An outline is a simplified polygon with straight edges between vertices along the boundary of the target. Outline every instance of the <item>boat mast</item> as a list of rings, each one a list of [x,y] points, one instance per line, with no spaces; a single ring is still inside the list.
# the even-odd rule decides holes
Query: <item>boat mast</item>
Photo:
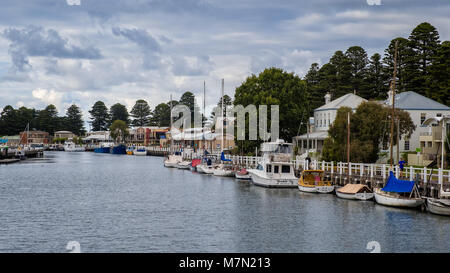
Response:
[[[173,106],[172,99],[172,94],[170,94],[170,133],[171,139],[170,150],[174,149],[173,148],[173,136],[172,119],[172,110]]]
[[[203,149],[206,149],[206,143],[205,145],[206,140],[204,127],[205,111],[205,103],[206,89],[206,85],[205,81],[204,81],[203,104],[203,108],[202,125],[202,131]]]
[[[348,112],[348,117],[347,134],[347,162],[348,166],[347,173],[349,176],[350,172],[350,112]]]
[[[221,96],[222,94],[221,101],[222,107],[221,107],[222,112],[222,116],[221,133],[222,137],[221,138],[221,146],[222,152],[224,149],[224,120],[225,122],[224,115],[224,79],[222,79],[222,85]]]
[[[391,86],[392,106],[391,125],[390,146],[390,169],[393,170],[393,148],[394,132],[394,128],[395,108],[395,93],[396,85],[397,65],[397,57],[398,43],[398,39],[395,44],[394,63],[393,82],[392,80]],[[399,145],[398,142],[397,145]]]

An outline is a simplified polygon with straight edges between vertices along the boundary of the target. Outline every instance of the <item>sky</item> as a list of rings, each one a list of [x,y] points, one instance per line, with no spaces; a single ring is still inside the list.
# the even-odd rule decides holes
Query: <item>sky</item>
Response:
[[[203,82],[206,82],[206,103],[209,109],[220,99],[221,78],[225,79],[225,93],[232,96],[235,90],[247,77],[260,72],[267,67],[279,67],[303,77],[313,62],[325,64],[336,50],[344,50],[353,45],[362,46],[371,55],[377,52],[383,54],[390,41],[396,37],[408,37],[415,26],[422,22],[429,22],[438,29],[441,41],[450,40],[450,0],[316,0],[312,1],[290,0],[267,1],[263,0],[35,0],[0,0],[0,109],[7,105],[41,109],[50,104],[56,105],[60,115],[64,115],[67,108],[74,103],[81,107],[86,121],[89,117],[88,111],[96,101],[103,100],[108,107],[117,102],[125,104],[130,111],[137,99],[145,99],[153,109],[159,103],[169,101],[170,95],[177,100],[186,91],[194,92],[201,106],[203,94]]]

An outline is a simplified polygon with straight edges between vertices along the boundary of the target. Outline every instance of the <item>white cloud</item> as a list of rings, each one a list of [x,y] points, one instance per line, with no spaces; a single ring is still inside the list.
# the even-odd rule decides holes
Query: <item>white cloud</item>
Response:
[[[55,91],[56,90],[50,90],[39,88],[32,90],[32,96],[37,99],[43,102],[47,105],[51,104],[55,105],[58,109],[60,109],[62,105],[63,94]]]

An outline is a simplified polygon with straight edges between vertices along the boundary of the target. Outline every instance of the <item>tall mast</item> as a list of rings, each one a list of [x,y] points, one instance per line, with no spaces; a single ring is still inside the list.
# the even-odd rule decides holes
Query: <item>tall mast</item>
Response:
[[[173,148],[173,136],[172,119],[172,110],[173,106],[172,99],[172,94],[170,94],[170,131],[171,141],[171,145],[170,150],[174,149]]]
[[[221,149],[224,150],[224,120],[225,122],[224,115],[224,79],[222,79],[222,87],[221,96],[222,112],[222,116],[221,133],[222,137],[221,138]]]
[[[348,117],[347,134],[347,159],[348,167],[347,171],[349,175],[350,173],[350,112],[348,112]]]
[[[203,104],[203,110],[202,123],[202,131],[203,149],[207,148],[206,147],[206,143],[205,145],[206,140],[204,127],[205,111],[205,103],[206,89],[206,85],[205,81],[204,81]]]
[[[391,125],[390,146],[390,169],[393,170],[393,149],[394,133],[394,129],[395,109],[395,93],[396,85],[397,65],[397,59],[398,43],[398,39],[395,44],[394,62],[394,66],[393,79],[391,84],[392,102],[392,106]]]

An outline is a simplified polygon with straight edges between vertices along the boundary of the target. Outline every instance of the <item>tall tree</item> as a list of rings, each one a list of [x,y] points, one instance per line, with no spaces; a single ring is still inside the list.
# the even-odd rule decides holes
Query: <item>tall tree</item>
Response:
[[[152,116],[151,121],[152,125],[154,125],[160,127],[166,127],[170,126],[170,106],[165,103],[161,103],[156,106]]]
[[[111,123],[115,121],[116,120],[121,120],[125,122],[128,126],[130,123],[129,114],[127,109],[126,106],[119,103],[115,103],[117,104],[112,105],[110,109],[110,117],[111,117],[110,121]]]
[[[240,86],[236,88],[235,95],[234,105],[241,105],[245,107],[252,104],[258,107],[261,105],[279,105],[279,116],[280,138],[290,142],[293,136],[297,135],[300,123],[306,123],[307,116],[303,114],[307,111],[308,99],[306,87],[306,83],[293,73],[288,73],[281,69],[277,68],[267,68],[257,76],[253,75],[247,78]],[[238,146],[247,153],[254,151],[262,141],[252,141],[238,142]],[[271,120],[268,116],[268,129],[271,125]],[[248,119],[247,121],[246,130],[248,130]]]
[[[73,104],[67,109],[65,118],[64,119],[65,126],[64,126],[67,130],[72,132],[78,136],[82,136],[85,132],[84,123],[82,116],[81,110],[77,105]]]
[[[123,143],[128,135],[129,135],[128,126],[125,121],[121,120],[115,120],[110,127],[110,130],[111,136],[117,144],[118,143]]]
[[[431,79],[430,67],[433,63],[440,43],[439,38],[439,34],[434,26],[426,22],[420,24],[414,29],[409,37],[408,47],[411,49],[411,54],[407,60],[407,73],[409,85],[408,89],[416,92],[425,96],[432,97],[432,91],[430,87]]]
[[[55,131],[61,129],[62,123],[61,125],[61,120],[58,116],[58,112],[56,108],[53,104],[49,104],[44,110],[39,111],[38,115],[37,116],[37,124],[39,129],[49,133],[51,135],[53,135]]]
[[[352,85],[352,70],[350,61],[348,57],[341,51],[336,51],[331,58],[329,63],[334,67],[335,75],[335,79],[331,79],[336,83],[332,91],[331,89],[331,94],[333,98],[337,98],[342,96],[350,92],[353,92],[354,89]],[[330,73],[332,70],[330,68]]]
[[[376,53],[371,56],[369,65],[367,69],[367,73],[366,82],[368,89],[368,94],[367,98],[384,99],[386,96],[388,90],[386,84],[387,79],[384,68],[382,64],[380,54]]]
[[[137,100],[130,113],[133,118],[132,125],[135,126],[144,126],[149,124],[152,112],[151,111],[150,107],[146,101],[141,99]]]
[[[430,68],[431,74],[431,89],[434,92],[431,94],[432,98],[445,105],[450,106],[450,47],[450,41],[444,41],[439,48],[436,55],[432,65]]]
[[[6,105],[3,109],[1,113],[0,124],[0,135],[14,135],[18,133],[18,129],[16,126],[18,118],[18,116],[17,111],[10,105]]]
[[[195,115],[199,115],[200,117],[200,110],[198,106],[195,101],[195,96],[192,92],[188,91],[181,96],[181,97],[178,103],[186,106],[190,109],[191,113],[191,125],[195,124],[194,123],[194,119]]]
[[[369,62],[368,57],[366,51],[362,47],[358,46],[352,46],[345,51],[345,56],[349,63],[351,78],[350,78],[352,89],[362,96],[362,97],[367,99],[371,98],[371,95],[365,81],[367,71],[366,67]]]
[[[104,131],[108,130],[108,126],[110,117],[108,111],[108,109],[105,104],[101,101],[97,101],[89,112],[91,116],[90,119],[91,119],[90,123],[92,127],[92,131]]]
[[[327,92],[331,91],[331,88],[324,88],[319,84],[325,85],[325,80],[322,76],[320,71],[320,67],[318,63],[313,63],[304,78],[307,85],[307,92],[310,103],[308,112],[308,116],[313,114],[313,110],[319,107],[324,104],[323,98],[326,93]],[[323,70],[322,73],[323,75]],[[323,83],[322,81],[323,78]]]

